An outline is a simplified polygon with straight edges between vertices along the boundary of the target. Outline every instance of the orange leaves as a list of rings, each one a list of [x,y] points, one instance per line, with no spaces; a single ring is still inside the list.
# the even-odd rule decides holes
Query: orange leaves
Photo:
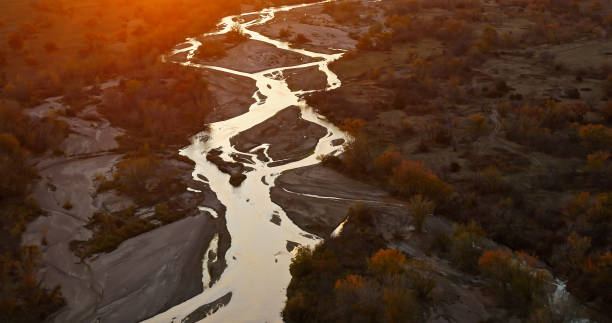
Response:
[[[406,261],[406,257],[402,253],[395,249],[381,249],[375,254],[367,261],[368,265],[368,270],[377,276],[381,277],[385,275],[389,275],[402,273],[405,269]]]
[[[612,129],[608,128],[603,125],[599,124],[593,125],[594,124],[589,124],[579,128],[578,134],[583,141],[583,143],[587,148],[594,149],[600,148],[605,149],[609,149],[612,145]]]
[[[449,196],[453,191],[452,187],[441,180],[435,175],[425,170],[422,162],[418,161],[404,161],[399,166],[392,169],[392,176],[390,179],[391,186],[400,194],[410,196],[416,194],[421,194],[435,200]]]
[[[600,255],[594,254],[590,255],[581,266],[582,273],[581,271],[579,278],[582,288],[589,290],[591,295],[595,296],[600,303],[605,304],[609,304],[612,300],[612,292],[608,286],[612,286],[612,253],[608,251]]]
[[[363,288],[364,280],[362,276],[358,275],[348,275],[345,279],[337,280],[334,286],[335,291],[350,292],[354,292],[358,289],[359,289]]]
[[[374,166],[377,171],[384,173],[393,168],[396,167],[403,161],[403,157],[399,151],[394,149],[389,149],[374,159]]]
[[[356,118],[357,119],[345,119],[340,127],[341,130],[346,132],[353,136],[354,136],[361,133],[366,124],[364,120]]]
[[[531,307],[531,304],[544,297],[546,285],[551,278],[550,274],[545,270],[532,267],[535,263],[535,258],[522,253],[515,254],[508,250],[488,250],[483,253],[478,261],[479,268],[483,274],[491,279],[490,283],[505,299],[508,303],[517,305],[525,310]]]
[[[503,268],[512,261],[512,252],[505,250],[489,250],[484,252],[477,262],[481,270],[489,272],[494,272],[498,271]]]

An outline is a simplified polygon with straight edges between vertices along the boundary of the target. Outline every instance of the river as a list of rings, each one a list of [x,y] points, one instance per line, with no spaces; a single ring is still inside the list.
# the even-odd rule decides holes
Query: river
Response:
[[[287,251],[287,241],[295,242],[304,246],[314,246],[321,239],[300,229],[288,218],[281,207],[271,201],[270,192],[278,175],[285,171],[319,163],[318,155],[339,154],[342,148],[331,143],[336,139],[347,139],[347,135],[318,114],[301,99],[302,91],[291,91],[283,77],[283,70],[317,66],[327,77],[327,90],[339,87],[341,83],[337,76],[327,67],[329,63],[340,58],[343,54],[324,54],[290,47],[289,43],[268,38],[248,28],[271,21],[277,12],[290,10],[313,4],[304,4],[266,9],[224,18],[218,26],[220,30],[204,35],[204,37],[227,33],[235,22],[239,22],[245,33],[252,39],[270,44],[280,49],[288,50],[318,60],[304,64],[281,67],[254,73],[247,73],[214,66],[204,66],[192,62],[196,49],[203,44],[195,38],[187,40],[188,47],[175,50],[172,54],[187,52],[186,60],[183,65],[201,69],[211,69],[255,80],[258,91],[252,95],[256,102],[252,104],[247,112],[231,119],[210,124],[210,130],[194,137],[191,144],[180,153],[196,162],[193,178],[208,183],[226,209],[227,228],[231,236],[231,246],[226,253],[227,267],[218,281],[209,289],[206,262],[208,255],[204,255],[203,282],[204,292],[149,319],[144,322],[181,322],[198,308],[215,301],[231,292],[231,299],[227,305],[207,317],[202,321],[229,322],[282,322],[281,313],[286,299],[286,288],[291,278],[289,268],[295,250]],[[229,175],[218,170],[217,166],[206,160],[207,153],[212,149],[221,149],[223,160],[232,161],[230,154],[239,152],[229,143],[231,138],[272,117],[278,112],[290,106],[300,106],[302,119],[322,126],[327,129],[327,134],[319,140],[314,152],[303,159],[278,166],[270,166],[275,160],[261,161],[254,152],[245,154],[251,155],[255,163],[247,165],[253,169],[239,188],[229,185]],[[243,23],[240,17],[255,14],[256,19]],[[273,215],[280,217],[280,226],[271,222]],[[215,250],[217,242],[215,238],[208,250]],[[267,151],[269,144],[258,147]]]

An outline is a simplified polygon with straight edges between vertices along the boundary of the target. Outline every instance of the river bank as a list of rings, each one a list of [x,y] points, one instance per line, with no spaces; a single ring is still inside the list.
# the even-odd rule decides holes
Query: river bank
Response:
[[[40,246],[42,253],[42,266],[38,277],[49,287],[60,286],[67,304],[50,319],[58,322],[95,321],[138,321],[153,315],[202,291],[202,256],[214,235],[224,231],[223,217],[224,209],[204,183],[191,181],[192,165],[176,160],[172,163],[172,167],[182,173],[180,181],[190,181],[189,187],[193,190],[184,192],[180,200],[184,208],[197,211],[198,206],[210,208],[215,214],[215,219],[207,212],[193,212],[184,219],[130,239],[111,252],[97,255],[86,259],[79,259],[73,252],[70,241],[91,239],[92,232],[85,227],[93,213],[101,211],[117,212],[136,204],[133,200],[116,192],[98,192],[99,176],[112,177],[113,170],[124,155],[117,151],[118,145],[114,137],[125,132],[112,126],[96,112],[95,106],[90,106],[82,114],[71,117],[61,117],[69,126],[72,133],[62,145],[71,149],[64,151],[65,156],[43,158],[35,163],[41,177],[34,189],[33,196],[48,216],[41,217],[31,223],[23,235],[23,244]],[[46,115],[50,107],[54,107],[56,112],[69,108],[56,100],[51,104],[44,104],[30,111],[33,116]],[[152,211],[145,208],[136,211],[146,215]]]

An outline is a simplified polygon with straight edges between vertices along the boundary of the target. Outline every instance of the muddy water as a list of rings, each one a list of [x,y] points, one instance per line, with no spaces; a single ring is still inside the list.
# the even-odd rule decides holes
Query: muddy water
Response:
[[[211,287],[206,286],[203,293],[152,318],[146,322],[180,322],[200,307],[215,301],[231,292],[231,299],[228,304],[204,319],[204,321],[225,322],[282,322],[280,314],[286,298],[286,288],[290,280],[289,265],[294,254],[286,249],[289,241],[311,246],[317,243],[320,239],[305,232],[291,222],[282,209],[271,201],[270,190],[277,176],[283,171],[311,165],[318,163],[317,156],[325,154],[339,154],[341,148],[332,144],[335,139],[347,139],[346,135],[306,105],[300,98],[303,92],[292,92],[283,78],[283,70],[299,67],[317,66],[327,77],[327,89],[332,89],[340,86],[340,81],[328,67],[329,63],[339,58],[342,54],[328,55],[289,47],[288,43],[271,39],[248,29],[253,26],[263,24],[274,18],[275,13],[294,9],[305,5],[299,5],[265,9],[259,12],[227,17],[219,24],[219,31],[204,36],[218,35],[228,32],[231,26],[243,16],[256,14],[259,18],[241,24],[245,31],[252,39],[264,42],[280,48],[314,58],[317,62],[271,69],[255,73],[246,73],[214,66],[202,66],[192,62],[195,50],[202,44],[194,38],[187,41],[188,47],[177,50],[172,54],[183,52],[188,54],[184,65],[205,69],[211,69],[254,79],[259,90],[252,95],[256,100],[247,113],[231,119],[211,124],[209,133],[194,137],[192,144],[180,152],[195,161],[194,179],[201,180],[197,175],[203,175],[218,198],[226,207],[227,228],[231,236],[231,246],[226,255],[228,266],[218,281]],[[230,145],[230,138],[270,118],[280,111],[295,104],[301,108],[301,118],[327,128],[327,135],[320,139],[313,154],[300,160],[274,167],[270,165],[274,160],[260,161],[255,153],[247,153],[255,162],[242,185],[236,189],[229,184],[229,175],[220,172],[215,165],[206,160],[206,154],[212,149],[220,148],[223,152],[221,156],[224,160],[231,161],[230,154],[239,152]],[[280,225],[270,222],[273,216],[281,218]],[[204,267],[204,285],[209,280]],[[266,152],[270,145],[263,144],[260,148]],[[214,249],[214,243],[208,250]]]

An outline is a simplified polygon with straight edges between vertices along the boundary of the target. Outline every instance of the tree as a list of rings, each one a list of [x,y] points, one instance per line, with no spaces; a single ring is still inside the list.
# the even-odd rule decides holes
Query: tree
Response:
[[[478,225],[474,221],[466,225],[457,225],[455,228],[451,237],[451,257],[453,261],[461,270],[470,271],[474,271],[477,267],[477,263],[482,251],[481,250],[484,241],[486,237],[485,231]]]
[[[510,251],[506,250],[486,250],[478,260],[478,265],[480,270],[485,276],[490,278],[490,282],[493,288],[501,295],[503,295],[506,302],[517,306],[526,313],[529,308],[536,302],[545,300],[547,282],[551,280],[551,276],[546,270],[534,268],[535,258],[520,253],[515,255]]]
[[[405,270],[406,261],[406,257],[399,251],[395,249],[380,249],[378,252],[368,259],[367,263],[368,265],[368,271],[375,275],[377,277],[381,278],[386,275],[391,275],[403,273]]]
[[[608,287],[612,285],[612,253],[608,251],[602,254],[595,254],[590,256],[585,262],[582,267],[582,272],[578,278],[578,282],[579,286],[588,291],[589,295],[602,305],[612,303],[612,290]]]
[[[412,197],[409,201],[407,206],[411,215],[412,215],[414,222],[415,230],[418,232],[422,232],[423,226],[427,216],[433,213],[435,209],[435,203],[423,197],[423,196],[419,194]]]
[[[410,289],[392,286],[383,290],[383,300],[385,304],[385,314],[386,322],[410,322],[416,319],[415,318],[417,309],[417,304]]]
[[[579,137],[583,139],[583,145],[590,149],[609,149],[612,145],[612,130],[600,124],[592,125],[594,124],[589,124],[583,126],[579,128]]]
[[[299,33],[294,37],[292,43],[297,44],[303,44],[311,42],[309,41],[311,40],[304,35],[305,34]]]
[[[451,186],[441,180],[435,175],[425,170],[421,161],[404,161],[398,166],[392,169],[392,175],[389,179],[390,186],[398,193],[404,196],[411,196],[417,194],[421,194],[434,200],[438,200],[449,196],[453,190]]]
[[[348,133],[353,136],[356,136],[362,133],[363,129],[364,128],[366,124],[364,120],[356,118],[357,119],[344,119],[341,126],[339,128],[343,131]]]
[[[381,174],[385,175],[389,175],[394,167],[396,167],[403,161],[403,157],[399,151],[394,148],[390,148],[392,149],[388,149],[380,155],[374,159],[374,166],[377,171]]]
[[[351,173],[362,175],[367,173],[371,165],[372,149],[370,142],[366,136],[362,134],[345,143],[344,148],[344,153],[342,156],[342,163]]]

